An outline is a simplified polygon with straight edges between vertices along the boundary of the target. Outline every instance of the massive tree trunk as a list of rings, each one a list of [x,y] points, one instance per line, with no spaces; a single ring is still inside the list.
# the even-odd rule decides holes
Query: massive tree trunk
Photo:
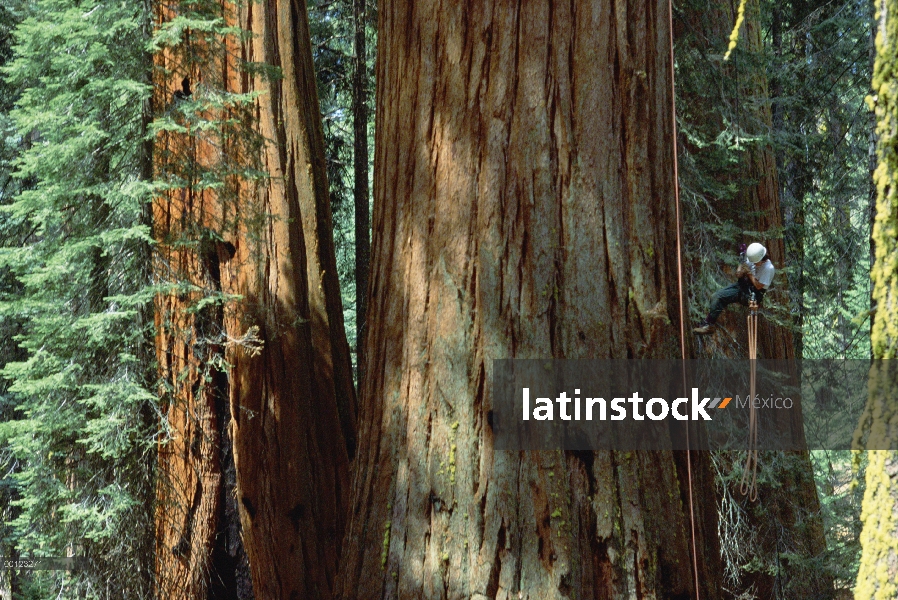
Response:
[[[818,569],[826,544],[813,472],[808,452],[762,453],[762,480],[775,481],[775,485],[760,485],[760,500],[756,503],[744,502],[735,490],[724,490],[723,499],[737,497],[750,525],[753,542],[743,565],[739,565],[739,589],[753,590],[758,598],[790,597],[827,598],[833,594],[833,579]],[[759,1],[749,0],[732,64],[718,62],[736,17],[736,2],[724,4],[697,0],[687,3],[682,19],[685,50],[699,53],[726,83],[703,88],[689,85],[692,95],[680,99],[691,128],[702,128],[706,137],[713,140],[722,134],[727,126],[739,128],[748,135],[766,136],[771,132],[772,122],[767,76],[759,59],[763,50]],[[751,242],[760,237],[778,270],[772,291],[765,299],[758,327],[759,343],[758,358],[796,359],[791,327],[786,319],[771,320],[777,305],[789,307],[789,282],[782,269],[787,264],[783,239],[778,174],[774,149],[769,143],[751,143],[743,152],[738,167],[721,178],[742,183],[734,198],[704,197],[711,211],[692,215],[734,223],[740,241]],[[718,322],[724,330],[700,340],[697,354],[703,358],[747,358],[747,330],[744,311],[729,309]],[[801,411],[789,411],[780,426],[789,431],[803,431]],[[737,469],[744,460],[744,455],[719,456],[724,470]],[[721,107],[746,106],[726,119],[706,116],[720,114]],[[700,163],[700,154],[710,150],[686,145],[692,163]],[[706,311],[707,297],[697,299]],[[691,223],[696,228],[706,227],[707,223]],[[705,177],[715,178],[716,173],[704,173]]]
[[[153,201],[153,229],[157,242],[155,274],[161,284],[178,282],[192,287],[156,296],[156,350],[160,368],[162,407],[165,418],[158,459],[155,568],[157,598],[207,598],[212,581],[223,576],[214,569],[212,559],[216,539],[227,530],[221,499],[231,496],[222,489],[222,459],[228,415],[222,411],[227,407],[227,377],[221,370],[223,355],[221,332],[223,315],[220,304],[207,304],[201,311],[190,310],[202,299],[222,292],[218,257],[207,235],[221,218],[214,194],[198,188],[199,171],[212,161],[208,141],[195,134],[165,131],[156,138],[155,179],[173,181],[172,187]],[[176,67],[196,40],[189,40],[184,49],[177,48],[157,54],[154,104],[159,114],[180,109],[175,99],[182,75],[197,79],[196,69],[187,66],[179,74]],[[157,4],[156,21],[160,25],[175,16]],[[161,75],[166,67],[180,75],[169,79]],[[186,117],[176,113],[179,124],[186,125]]]
[[[193,47],[163,53],[157,61],[181,77],[186,69],[193,82],[193,100],[209,104],[189,118],[184,130],[163,134],[160,172],[180,175],[185,186],[170,190],[155,203],[155,234],[160,243],[160,278],[175,276],[196,287],[159,297],[157,349],[169,389],[167,411],[173,439],[160,448],[161,477],[157,523],[157,573],[161,598],[232,597],[266,599],[331,597],[349,493],[348,463],[354,449],[355,399],[338,286],[320,121],[305,6],[300,0],[268,0],[258,3],[220,3],[216,13],[227,26],[238,25],[254,35],[242,40],[226,32],[186,34]],[[171,100],[178,86],[167,79],[159,84],[161,106],[176,114],[182,107]],[[246,98],[210,95],[208,90],[240,94],[261,92],[247,108]],[[252,169],[268,173],[264,179],[252,178]],[[243,65],[268,65],[247,72]],[[207,185],[218,176],[220,185]]]
[[[512,3],[484,0],[444,3],[392,0],[380,5],[373,254],[357,464],[352,509],[337,589],[339,598],[580,598],[641,597],[694,598],[684,453],[495,452],[491,427],[490,360],[498,358],[670,358],[679,356],[667,2]],[[696,487],[701,598],[720,598],[713,496],[707,464],[693,464],[702,487]]]
[[[898,60],[898,3],[894,0],[878,0],[877,5],[878,34],[876,40],[877,55],[874,69],[873,90],[877,123],[877,156],[879,164],[875,174],[877,189],[876,214],[873,229],[873,240],[875,244],[875,261],[872,268],[873,296],[876,305],[871,339],[874,357],[880,359],[871,371],[868,402],[864,425],[868,428],[869,460],[866,471],[866,487],[862,509],[863,528],[861,536],[862,552],[855,596],[859,600],[885,600],[898,596],[898,425],[898,404],[895,400],[895,391],[898,387],[898,371],[894,364],[898,354],[898,201],[898,160],[896,130],[898,126],[898,98],[894,66]]]

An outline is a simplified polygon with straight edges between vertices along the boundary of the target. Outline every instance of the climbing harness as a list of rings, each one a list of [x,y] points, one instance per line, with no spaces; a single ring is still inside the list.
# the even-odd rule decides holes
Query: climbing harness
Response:
[[[686,350],[685,315],[683,281],[680,199],[679,194],[678,171],[678,155],[675,86],[675,69],[672,6],[672,0],[668,0],[669,18],[670,68],[670,88],[672,108],[673,158],[673,176],[675,203],[677,255],[677,270],[679,301],[680,325],[680,339],[683,388],[686,389],[686,364],[687,354]],[[695,599],[700,600],[700,584],[699,580],[695,521],[693,501],[693,481],[691,463],[691,453],[689,439],[689,421],[686,421],[686,440],[687,480],[691,533]]]
[[[750,411],[746,461],[740,485],[740,491],[743,495],[747,495],[752,503],[758,499],[757,479],[758,459],[757,424],[757,411],[754,400],[756,393],[757,347],[757,330],[759,305],[755,299],[755,295],[753,291],[749,303],[749,311],[747,319],[748,343],[750,370],[750,388],[749,401]]]

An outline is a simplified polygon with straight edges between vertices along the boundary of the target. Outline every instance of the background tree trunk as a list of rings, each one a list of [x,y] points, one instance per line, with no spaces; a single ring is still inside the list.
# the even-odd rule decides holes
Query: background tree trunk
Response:
[[[812,466],[807,452],[763,453],[759,502],[750,503],[734,490],[722,490],[725,498],[736,498],[750,525],[753,543],[743,542],[750,548],[745,565],[739,565],[739,591],[753,589],[758,598],[799,597],[827,598],[833,595],[833,580],[818,567],[827,547]],[[685,43],[707,60],[706,68],[719,70],[719,77],[727,82],[692,93],[681,100],[688,128],[705,128],[705,135],[712,140],[731,127],[740,135],[769,137],[773,123],[767,76],[759,59],[763,50],[759,3],[755,0],[748,1],[744,24],[739,33],[738,45],[729,64],[720,60],[736,17],[736,2],[722,4],[699,1],[687,3],[683,16]],[[776,154],[770,142],[751,142],[738,156],[738,166],[722,177],[742,186],[733,198],[704,198],[712,211],[692,213],[700,218],[717,218],[719,222],[732,223],[739,233],[730,252],[736,254],[736,241],[762,241],[778,271],[772,291],[766,296],[758,327],[759,341],[758,358],[796,359],[791,323],[776,322],[775,304],[789,306],[789,281],[784,272],[785,256]],[[721,331],[699,340],[697,356],[701,358],[747,358],[747,330],[744,311],[732,306],[720,318]],[[744,460],[744,454],[719,455],[724,476],[739,469]],[[785,430],[804,431],[801,411],[791,411],[779,426]],[[708,150],[687,144],[683,144],[692,161]],[[737,106],[735,114],[727,114],[729,123],[719,117],[720,106]],[[706,312],[708,297],[699,297],[701,309]],[[801,264],[800,255],[790,259]],[[765,486],[764,480],[776,482]]]
[[[488,377],[493,358],[655,358],[679,356],[667,2],[511,3],[481,0],[444,4],[395,0],[380,5],[373,258],[357,464],[350,521],[337,590],[339,598],[515,598],[694,597],[683,453],[495,453],[490,423],[491,393]],[[696,488],[702,598],[720,597],[712,487],[707,465],[695,467],[705,485]]]
[[[366,0],[353,0],[353,11],[355,59],[352,89],[352,101],[354,148],[353,154],[354,170],[355,251],[356,317],[356,356],[359,380],[363,377],[364,357],[362,351],[364,345],[365,323],[367,308],[367,294],[370,266],[370,232],[369,199],[368,105],[369,89],[367,70],[366,34],[367,17]]]
[[[789,279],[783,267],[787,266],[782,231],[782,216],[779,191],[779,177],[774,150],[770,144],[752,144],[747,153],[747,168],[744,176],[757,183],[744,189],[737,197],[735,207],[736,215],[744,224],[744,229],[759,232],[770,258],[778,269],[777,282],[766,302],[769,311],[773,301],[788,306]],[[751,127],[761,133],[769,133],[772,129],[772,114],[766,72],[761,68],[755,68],[748,72],[743,92],[746,100],[751,99],[756,101]],[[795,354],[792,331],[788,325],[779,325],[767,318],[761,318],[759,322],[759,358],[795,359]],[[747,52],[760,56],[763,51],[760,0],[749,0],[741,38]],[[734,11],[731,23],[735,21]]]

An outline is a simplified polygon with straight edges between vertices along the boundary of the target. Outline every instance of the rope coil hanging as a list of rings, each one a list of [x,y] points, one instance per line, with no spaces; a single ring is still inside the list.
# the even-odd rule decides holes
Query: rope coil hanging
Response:
[[[757,411],[754,400],[756,392],[757,352],[757,335],[758,313],[759,306],[752,295],[749,305],[749,312],[747,318],[748,343],[750,370],[750,390],[749,399],[750,411],[746,461],[740,485],[740,491],[743,495],[747,495],[752,503],[758,499],[757,479],[758,459],[757,420]]]

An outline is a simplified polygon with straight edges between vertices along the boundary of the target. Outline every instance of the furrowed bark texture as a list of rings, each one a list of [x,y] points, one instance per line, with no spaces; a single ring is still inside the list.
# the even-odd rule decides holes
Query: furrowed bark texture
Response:
[[[235,345],[230,355],[234,447],[240,515],[257,599],[330,598],[342,541],[349,490],[348,459],[354,450],[355,402],[349,351],[345,336],[332,235],[332,225],[323,152],[323,141],[305,4],[299,0],[270,0],[245,6],[241,23],[255,35],[244,48],[244,59],[280,67],[283,78],[241,77],[242,91],[264,90],[257,102],[260,131],[267,141],[262,154],[263,168],[271,178],[254,193],[255,213],[266,216],[263,229],[254,231],[247,221],[237,244],[236,269],[229,272],[228,284],[246,299],[232,326],[239,332],[257,326],[266,347],[255,357]]]
[[[491,394],[488,376],[494,358],[645,358],[678,356],[675,237],[667,2],[436,2],[392,0],[380,5],[373,252],[358,453],[350,520],[337,587],[339,598],[695,598],[682,453],[632,453],[494,452],[490,422]],[[705,553],[700,563],[703,599],[720,597],[716,553]],[[712,509],[709,521],[697,510],[700,548],[717,534]],[[696,476],[710,481],[706,464]],[[713,493],[707,484],[695,494]]]
[[[175,274],[197,287],[230,295],[226,302],[190,312],[204,293],[173,294],[159,297],[157,317],[160,327],[157,349],[173,402],[167,416],[174,438],[160,449],[160,460],[167,465],[158,495],[165,502],[157,517],[157,574],[162,598],[331,598],[349,493],[348,464],[354,446],[355,398],[338,286],[319,112],[304,2],[268,0],[256,3],[220,5],[223,22],[253,33],[247,40],[230,35],[200,48],[211,58],[192,69],[193,100],[202,100],[209,89],[235,93],[261,92],[252,108],[210,108],[204,116],[222,123],[216,127],[166,135],[166,141],[195,172],[221,173],[220,161],[227,160],[232,170],[221,187],[196,191],[190,185],[167,193],[155,203],[155,233],[159,241],[161,278]],[[269,177],[255,181],[239,174],[245,167],[265,171]],[[168,104],[178,86],[166,81],[159,84]],[[183,64],[163,56],[158,60],[179,74]],[[269,68],[248,73],[243,64],[266,63]]]
[[[228,416],[221,411],[227,404],[227,379],[214,365],[223,357],[223,348],[214,342],[222,327],[221,310],[188,311],[203,297],[198,293],[163,295],[156,299],[156,346],[163,386],[163,410],[170,439],[159,445],[156,528],[156,564],[157,594],[160,598],[205,597],[212,569],[211,558],[217,533],[222,526],[222,439]],[[210,280],[208,265],[192,252],[169,247],[160,238],[157,272],[175,269],[189,276],[192,283],[205,288],[221,283]],[[188,206],[202,205],[202,200],[185,189],[157,199],[154,205],[155,231],[171,235],[173,220],[198,217]]]
[[[170,438],[160,443],[158,459],[155,566],[156,596],[162,599],[209,597],[213,581],[222,577],[215,571],[213,559],[218,534],[225,531],[222,471],[222,441],[227,435],[227,379],[216,365],[224,357],[220,336],[223,324],[222,309],[213,305],[197,311],[190,310],[206,295],[222,292],[219,259],[214,247],[200,242],[196,232],[206,231],[221,219],[214,197],[195,188],[190,167],[208,162],[211,153],[208,142],[196,136],[165,131],[157,137],[154,169],[157,180],[179,176],[189,183],[158,196],[153,203],[153,231],[158,243],[153,275],[161,282],[184,281],[194,286],[191,290],[158,295],[155,302],[156,350],[160,369],[162,408],[165,419],[162,430]],[[154,104],[159,112],[175,110],[175,91],[180,89],[181,77],[193,74],[182,71],[178,77],[164,77],[163,68],[177,72],[180,55],[173,50],[156,55],[157,74],[154,83]],[[171,9],[156,5],[156,24],[174,18]],[[182,242],[192,238],[196,243],[186,247]]]

